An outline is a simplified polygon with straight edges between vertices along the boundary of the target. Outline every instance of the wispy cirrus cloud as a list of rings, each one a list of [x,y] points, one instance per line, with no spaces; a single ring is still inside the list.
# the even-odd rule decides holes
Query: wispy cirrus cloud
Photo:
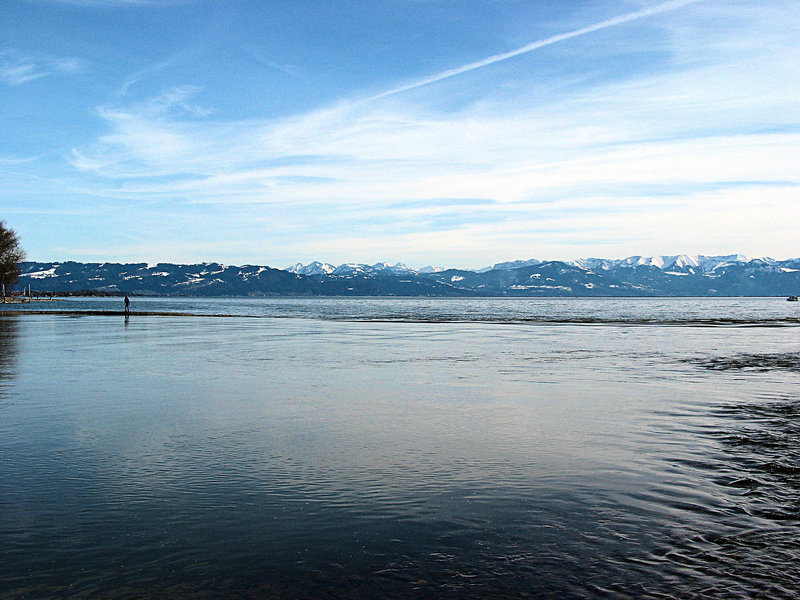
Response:
[[[73,74],[82,72],[86,67],[85,61],[71,57],[59,57],[38,53],[26,53],[16,49],[8,49],[0,50],[0,81],[10,86],[18,86],[55,74]]]
[[[423,254],[444,256],[482,266],[478,256],[506,257],[531,255],[532,237],[551,249],[542,255],[569,258],[584,253],[587,238],[609,249],[605,254],[660,252],[728,251],[731,238],[753,240],[753,228],[789,242],[788,226],[774,215],[791,213],[799,187],[796,172],[796,149],[800,141],[800,46],[788,38],[768,43],[794,30],[786,12],[764,10],[742,14],[740,7],[693,1],[668,2],[581,28],[372,95],[367,103],[358,94],[337,104],[283,119],[227,120],[201,106],[202,88],[181,85],[143,102],[103,106],[96,111],[107,131],[91,145],[75,148],[68,159],[79,171],[99,176],[90,185],[98,195],[203,207],[225,221],[234,212],[246,209],[251,233],[280,221],[293,258],[425,260]],[[559,42],[578,41],[593,32],[656,15],[675,14],[684,8],[693,10],[690,18],[658,22],[661,50],[670,57],[665,67],[600,82],[538,81],[535,72],[517,78],[512,92],[487,95],[476,89],[470,102],[443,110],[438,81],[458,84],[457,74],[486,71],[486,88],[493,87],[491,65]],[[652,41],[626,37],[626,51],[647,50]],[[703,31],[702,22],[730,20],[736,28]],[[355,248],[369,248],[369,257],[347,256]],[[412,99],[399,92],[417,89]],[[312,229],[314,240],[300,241]],[[585,60],[592,63],[591,46]]]
[[[0,155],[0,165],[15,165],[29,163],[38,160],[44,156],[44,154],[38,154],[40,155],[28,156],[18,156]]]
[[[496,54],[477,61],[472,62],[386,90],[367,99],[369,101],[379,99],[428,85],[482,68],[516,57],[523,55],[548,46],[635,21],[689,6],[706,0],[671,0],[662,3],[625,14],[529,43],[513,50]]]

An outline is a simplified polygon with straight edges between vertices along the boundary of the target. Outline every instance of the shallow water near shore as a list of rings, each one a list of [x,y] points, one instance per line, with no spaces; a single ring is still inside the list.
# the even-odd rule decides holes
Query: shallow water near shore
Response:
[[[302,318],[332,320],[369,320],[401,322],[582,323],[684,325],[800,325],[800,305],[788,303],[782,298],[456,298],[388,297],[326,298],[289,297],[261,298],[133,297],[132,314],[149,315],[175,314],[201,316],[233,316],[261,318]],[[122,299],[117,297],[70,297],[51,302],[44,301],[4,306],[0,304],[0,312],[70,312],[91,314],[123,311]]]
[[[781,299],[571,300],[244,300],[154,300],[162,312],[236,315],[222,318],[0,314],[0,598],[286,598],[751,597],[792,598],[800,586],[800,396],[798,311]]]

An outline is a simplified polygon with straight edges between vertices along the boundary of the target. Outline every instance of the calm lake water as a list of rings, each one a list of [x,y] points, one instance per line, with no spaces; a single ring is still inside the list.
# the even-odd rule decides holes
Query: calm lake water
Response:
[[[133,299],[134,311],[183,313],[178,316],[47,314],[0,313],[0,598],[532,598],[798,597],[800,571],[800,307],[781,299]],[[21,309],[120,310],[120,299],[23,305]]]

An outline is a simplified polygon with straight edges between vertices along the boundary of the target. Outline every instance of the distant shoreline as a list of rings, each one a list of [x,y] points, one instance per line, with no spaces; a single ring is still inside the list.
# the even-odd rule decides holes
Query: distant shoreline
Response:
[[[0,309],[0,316],[39,315],[93,316],[140,316],[148,317],[157,316],[180,317],[236,317],[240,315],[220,314],[208,314],[185,312],[153,311],[132,311],[127,313],[122,310],[66,310],[62,309],[44,310],[4,310]]]
[[[64,297],[37,297],[33,298],[23,297],[6,297],[1,299],[0,300],[0,304],[24,304],[36,302],[59,302],[64,301]]]

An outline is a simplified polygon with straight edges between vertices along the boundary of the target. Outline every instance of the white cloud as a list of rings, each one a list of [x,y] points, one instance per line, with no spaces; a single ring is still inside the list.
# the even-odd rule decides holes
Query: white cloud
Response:
[[[530,43],[510,51],[493,55],[486,58],[457,67],[449,69],[437,74],[396,87],[373,96],[368,99],[370,101],[405,92],[492,65],[513,58],[529,53],[542,48],[607,29],[689,6],[705,0],[671,0],[596,23]]]
[[[9,85],[16,86],[29,82],[47,75],[47,72],[39,70],[36,64],[25,58],[13,56],[8,53],[0,54],[0,79]]]
[[[0,155],[0,165],[14,165],[28,163],[38,160],[45,155],[40,155],[20,157],[18,156],[4,156]]]
[[[77,58],[63,57],[57,57],[38,53],[27,54],[15,49],[8,48],[0,51],[0,81],[12,86],[20,86],[35,80],[54,74],[76,74],[86,69],[85,62]]]
[[[521,75],[512,94],[478,90],[473,104],[444,110],[436,85],[448,72],[376,95],[369,101],[354,100],[285,119],[226,121],[196,103],[202,89],[179,86],[147,101],[97,110],[109,130],[90,147],[76,148],[69,159],[76,168],[105,177],[95,192],[109,197],[176,201],[215,210],[223,221],[230,207],[249,206],[253,219],[285,218],[286,208],[315,207],[322,212],[311,231],[298,224],[286,262],[316,253],[334,259],[431,261],[421,256],[459,256],[476,266],[517,256],[573,257],[589,254],[632,254],[672,252],[759,252],[769,243],[788,255],[794,235],[775,214],[795,214],[800,118],[800,45],[787,34],[799,24],[791,10],[740,13],[740,5],[680,2],[657,5],[672,8],[692,4],[692,14],[658,23],[671,58],[664,67],[602,84],[544,83]],[[446,208],[427,199],[490,199],[497,204]],[[400,224],[437,224],[417,232],[392,233],[391,219]],[[709,19],[734,23],[735,29],[702,28]],[[323,232],[326,211],[337,228]],[[760,45],[766,40],[780,40],[766,52]],[[423,86],[410,97],[395,92]],[[771,235],[759,241],[754,225]],[[343,256],[357,247],[367,256]]]

